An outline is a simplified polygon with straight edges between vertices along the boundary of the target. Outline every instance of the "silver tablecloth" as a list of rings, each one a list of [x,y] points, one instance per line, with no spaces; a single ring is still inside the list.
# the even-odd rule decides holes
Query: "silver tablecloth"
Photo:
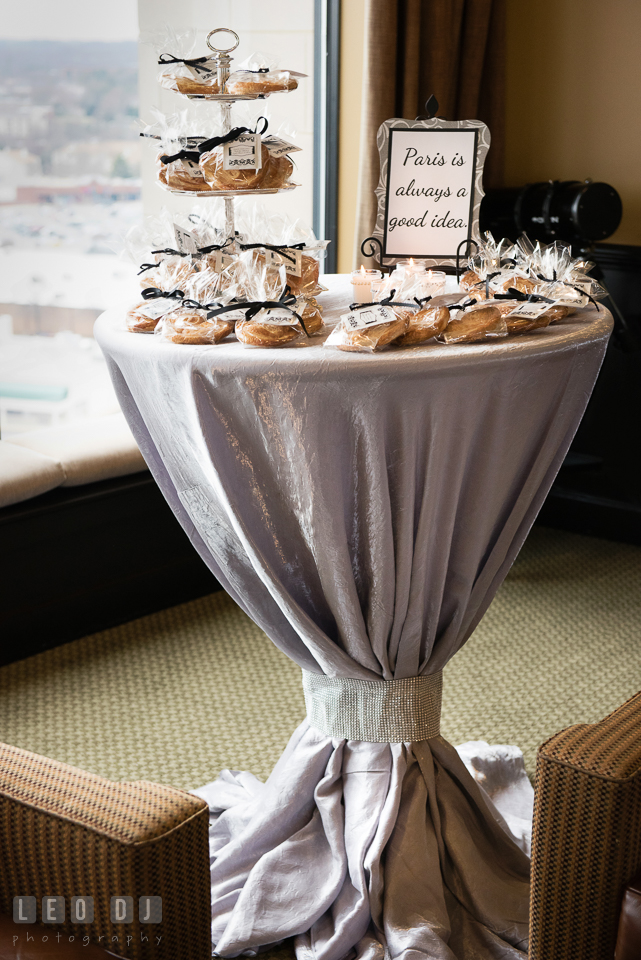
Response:
[[[558,470],[583,413],[601,363],[612,324],[608,312],[592,308],[560,325],[490,345],[429,345],[371,355],[346,353],[302,340],[279,350],[243,347],[234,341],[211,347],[188,347],[126,332],[123,315],[107,312],[96,321],[96,336],[107,357],[121,405],[153,475],[199,553],[228,592],[281,650],[307,671],[364,680],[399,679],[439,672],[473,632],[514,560]],[[457,960],[522,957],[527,938],[528,860],[453,748],[441,737],[414,743],[387,744],[331,739],[303,721],[265,786],[247,774],[227,773],[205,791],[213,810],[223,811],[212,829],[212,936],[217,952],[229,958],[296,934],[299,958],[391,957]],[[331,290],[321,298],[330,322],[351,301],[347,278],[330,278]]]

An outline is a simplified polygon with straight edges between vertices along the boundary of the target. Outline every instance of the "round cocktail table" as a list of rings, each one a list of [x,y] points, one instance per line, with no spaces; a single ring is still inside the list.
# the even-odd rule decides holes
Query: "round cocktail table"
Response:
[[[126,331],[123,314],[109,311],[97,320],[96,337],[105,353],[123,411],[153,475],[195,547],[221,584],[278,647],[302,667],[308,712],[266,784],[230,771],[206,789],[211,808],[221,813],[211,830],[213,942],[218,953],[232,957],[297,934],[298,956],[337,960],[348,955],[371,958],[396,957],[522,957],[527,938],[529,864],[454,750],[438,733],[441,669],[471,635],[513,562],[577,430],[601,363],[613,321],[607,310],[591,308],[553,327],[494,343],[447,346],[436,343],[373,354],[346,353],[322,346],[323,336],[278,349],[245,348],[234,340],[210,347],[176,345]],[[331,277],[320,301],[331,324],[345,310],[352,297],[347,277]]]

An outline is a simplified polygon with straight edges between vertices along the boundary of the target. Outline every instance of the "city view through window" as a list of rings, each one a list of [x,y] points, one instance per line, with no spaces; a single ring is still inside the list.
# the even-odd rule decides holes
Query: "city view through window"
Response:
[[[156,0],[112,0],[102,7],[82,0],[25,0],[4,11],[0,27],[0,439],[19,441],[20,433],[66,426],[85,419],[118,415],[119,408],[101,351],[91,335],[96,317],[105,309],[131,306],[139,297],[138,267],[124,255],[126,232],[143,221],[143,191],[147,216],[159,216],[165,208],[185,215],[193,207],[193,197],[175,197],[158,188],[155,154],[151,141],[140,139],[141,123],[188,109],[196,126],[207,113],[158,84],[158,51],[150,38],[194,30],[202,46],[211,27],[223,24],[239,32],[238,64],[255,51],[267,50],[282,67],[300,71],[306,78],[294,97],[275,97],[255,105],[253,120],[264,114],[272,133],[294,138],[296,145],[296,193],[263,198],[266,211],[311,223],[313,202],[314,6],[311,0],[275,0],[274,5],[233,3],[229,0],[195,0],[187,5]]]
[[[118,407],[100,350],[92,337],[93,322],[103,309],[130,301],[135,290],[135,267],[118,256],[126,231],[142,217],[138,112],[137,0],[120,0],[109,5],[111,23],[91,5],[65,0],[56,5],[30,0],[7,14],[0,28],[0,428],[2,437],[117,412]]]

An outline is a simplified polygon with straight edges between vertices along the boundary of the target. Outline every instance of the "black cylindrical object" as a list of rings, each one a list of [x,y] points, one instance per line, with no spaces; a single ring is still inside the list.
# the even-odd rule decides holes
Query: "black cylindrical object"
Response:
[[[506,237],[515,241],[524,231],[532,239],[548,243],[557,240],[573,243],[590,243],[602,241],[616,231],[621,221],[622,205],[617,192],[610,184],[588,181],[550,181],[534,183],[518,188],[488,190],[481,203],[480,218],[481,234],[489,229],[496,238]]]

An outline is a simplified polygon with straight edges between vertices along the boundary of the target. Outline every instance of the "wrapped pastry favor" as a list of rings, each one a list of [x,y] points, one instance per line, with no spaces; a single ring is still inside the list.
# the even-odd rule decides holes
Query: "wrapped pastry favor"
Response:
[[[353,305],[350,312],[342,315],[339,322],[325,342],[328,347],[335,347],[341,350],[356,352],[377,352],[404,335],[408,328],[409,320],[406,310],[399,316],[392,306],[380,303]]]
[[[491,304],[479,303],[460,310],[453,310],[453,315],[445,328],[439,336],[439,340],[446,344],[455,343],[475,342],[507,336],[507,328],[505,320],[501,315],[501,311]]]
[[[253,130],[247,127],[234,127],[229,133],[206,140],[199,145],[200,167],[204,178],[210,190],[225,191],[268,189],[280,189],[288,185],[293,171],[293,162],[285,155],[274,156],[261,138],[268,124],[264,118],[259,118],[263,121],[262,128],[259,133],[260,121]]]
[[[443,332],[450,321],[450,313],[446,306],[433,305],[428,302],[421,308],[409,315],[407,330],[393,343],[398,346],[409,346],[424,343]]]
[[[231,73],[226,83],[226,93],[237,96],[267,96],[274,93],[291,91],[296,89],[298,85],[298,79],[306,75],[292,71],[277,69],[275,61],[264,54],[254,53],[245,61],[239,65],[238,69]]]
[[[199,163],[200,159],[199,144],[223,129],[219,120],[212,117],[206,118],[202,128],[213,132],[201,135],[193,135],[193,123],[187,110],[167,116],[157,110],[152,110],[154,121],[143,126],[141,136],[152,141],[156,141],[159,147],[157,158],[157,173],[158,183],[164,188],[172,191],[189,192],[207,192],[209,188],[205,180]]]
[[[126,313],[126,324],[129,331],[135,333],[154,333],[160,320],[178,306],[182,302],[184,295],[181,291],[166,292],[156,288],[146,288],[142,293],[142,300]]]
[[[241,315],[233,306],[230,310],[230,304],[234,304],[235,288],[230,285],[225,286],[220,274],[204,269],[201,273],[193,275],[187,287],[187,296],[170,312],[164,316],[154,332],[163,339],[175,343],[198,345],[218,344],[234,330],[235,320]]]
[[[233,268],[244,296],[239,305],[244,311],[244,319],[237,321],[235,330],[237,339],[246,346],[276,347],[285,345],[305,335],[305,327],[302,312],[306,304],[297,301],[287,287],[285,268],[281,264],[278,268],[267,266],[259,251],[250,250],[240,256]]]
[[[198,55],[198,39],[196,29],[173,30],[168,26],[154,34],[141,36],[141,41],[152,45],[157,55],[160,68],[158,79],[160,86],[188,96],[200,96],[218,93],[217,68],[214,55],[211,51],[204,55]]]
[[[205,96],[219,93],[216,65],[208,55],[189,59],[178,58],[171,54],[163,53],[158,62],[163,68],[159,76],[161,86],[187,96]]]
[[[188,304],[180,307],[164,317],[155,332],[160,334],[164,339],[174,343],[201,345],[218,344],[234,330],[234,320],[225,315],[218,317],[210,317],[210,312],[217,307],[188,302]]]

